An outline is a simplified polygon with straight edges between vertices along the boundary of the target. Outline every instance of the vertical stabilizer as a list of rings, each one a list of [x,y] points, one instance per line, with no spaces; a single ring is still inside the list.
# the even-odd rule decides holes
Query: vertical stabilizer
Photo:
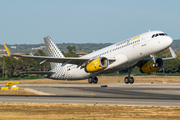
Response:
[[[48,56],[55,57],[64,58],[64,55],[62,53],[55,44],[49,36],[47,37],[45,37],[44,40],[46,47],[47,53],[48,51]],[[55,67],[59,65],[59,63],[55,63],[51,62],[50,64],[52,69],[56,68]]]

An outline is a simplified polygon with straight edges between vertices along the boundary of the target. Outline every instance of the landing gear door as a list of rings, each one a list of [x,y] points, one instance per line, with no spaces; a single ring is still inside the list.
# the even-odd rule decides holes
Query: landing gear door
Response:
[[[141,38],[141,44],[142,48],[144,46],[146,46],[146,34],[143,34]]]

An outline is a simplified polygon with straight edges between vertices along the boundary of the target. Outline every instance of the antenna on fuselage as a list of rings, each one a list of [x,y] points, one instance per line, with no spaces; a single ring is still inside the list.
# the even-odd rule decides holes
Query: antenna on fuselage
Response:
[[[150,29],[147,30],[150,32]]]

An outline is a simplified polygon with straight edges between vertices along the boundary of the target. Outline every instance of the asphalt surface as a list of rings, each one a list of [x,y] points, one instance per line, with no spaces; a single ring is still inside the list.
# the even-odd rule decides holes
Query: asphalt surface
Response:
[[[15,102],[42,103],[53,103],[76,104],[93,104],[114,105],[126,105],[159,106],[176,107],[180,107],[180,83],[160,83],[156,84],[146,83],[141,83],[129,84],[127,85],[123,83],[117,83],[95,84],[97,85],[91,84],[77,84],[55,83],[51,84],[22,84],[16,85],[22,88],[29,88],[34,90],[35,91],[39,91],[44,93],[48,93],[45,95],[0,95],[0,102]],[[101,87],[101,85],[106,85],[109,87]],[[1,84],[0,84],[1,87],[3,85]]]

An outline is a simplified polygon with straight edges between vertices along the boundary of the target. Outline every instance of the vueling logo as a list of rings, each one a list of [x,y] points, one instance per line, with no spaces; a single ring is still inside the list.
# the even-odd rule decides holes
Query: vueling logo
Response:
[[[139,38],[140,36],[139,34],[138,36],[131,38],[131,42],[132,41]]]

